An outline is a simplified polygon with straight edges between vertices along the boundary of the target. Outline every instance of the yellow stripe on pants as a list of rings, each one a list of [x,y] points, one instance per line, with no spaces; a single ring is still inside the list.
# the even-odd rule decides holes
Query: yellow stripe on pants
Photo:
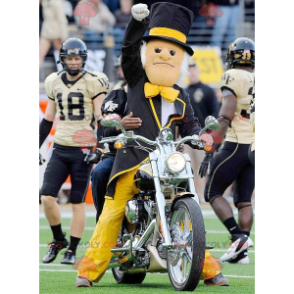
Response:
[[[135,187],[134,178],[136,170],[134,170],[120,176],[117,181],[115,194],[113,200],[106,199],[102,213],[96,226],[85,255],[80,264],[78,270],[78,276],[84,277],[93,282],[98,282],[106,271],[112,257],[111,248],[115,247],[121,226],[124,218],[125,208],[127,201],[133,198],[134,194],[140,191]]]

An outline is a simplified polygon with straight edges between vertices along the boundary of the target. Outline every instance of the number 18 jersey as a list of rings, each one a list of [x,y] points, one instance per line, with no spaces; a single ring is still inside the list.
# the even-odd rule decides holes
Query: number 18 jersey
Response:
[[[58,123],[57,121],[56,132],[54,138],[54,142],[60,145],[76,147],[87,146],[94,146],[96,143],[96,139],[94,135],[94,131],[96,123],[96,119],[94,113],[94,109],[93,100],[101,94],[107,94],[109,90],[109,82],[106,74],[95,72],[91,74],[87,72],[74,82],[67,81],[66,77],[66,73],[53,73],[46,78],[44,85],[46,93],[49,99],[53,100],[56,104]]]

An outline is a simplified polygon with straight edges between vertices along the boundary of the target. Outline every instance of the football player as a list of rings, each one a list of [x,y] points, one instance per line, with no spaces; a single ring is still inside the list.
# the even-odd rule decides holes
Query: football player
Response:
[[[252,125],[253,129],[253,133],[252,143],[249,149],[248,156],[249,154],[249,159],[252,165],[255,166],[255,91],[254,89],[253,98],[250,102],[250,121]]]
[[[255,44],[251,39],[245,38],[238,38],[229,47],[226,60],[229,68],[223,75],[221,79],[222,103],[218,119],[220,126],[220,130],[211,132],[215,139],[216,144],[214,148],[221,143],[224,137],[226,137],[222,148],[216,153],[211,152],[207,153],[200,166],[199,173],[202,177],[205,176],[210,165],[211,167],[205,189],[205,200],[210,203],[219,218],[231,234],[232,243],[229,249],[220,259],[221,262],[238,263],[249,263],[249,259],[247,249],[253,246],[253,242],[249,236],[253,221],[253,212],[251,202],[251,198],[255,184],[255,173],[254,168],[250,163],[248,156],[248,151],[249,147],[252,142],[253,132],[250,122],[250,101],[253,95],[255,80],[255,76],[253,72],[255,63]],[[238,225],[234,217],[231,206],[223,196],[224,191],[235,181],[233,196],[234,204],[238,210]]]
[[[43,185],[41,189],[41,198],[45,214],[53,234],[53,240],[50,244],[50,248],[43,259],[43,263],[52,263],[61,249],[67,248],[61,264],[73,264],[75,260],[75,252],[84,230],[85,222],[84,200],[92,165],[87,164],[84,160],[87,152],[92,149],[96,142],[94,131],[97,118],[101,117],[101,106],[109,88],[108,78],[105,74],[96,72],[91,73],[83,70],[87,56],[87,47],[79,38],[69,38],[62,44],[59,57],[64,71],[53,73],[46,78],[44,86],[49,99],[44,118],[40,124],[39,147],[43,144],[51,129],[56,113],[58,118],[52,155],[45,171]],[[70,243],[61,229],[61,216],[56,201],[57,194],[62,185],[70,174],[72,186],[70,194],[73,215],[70,230]]]

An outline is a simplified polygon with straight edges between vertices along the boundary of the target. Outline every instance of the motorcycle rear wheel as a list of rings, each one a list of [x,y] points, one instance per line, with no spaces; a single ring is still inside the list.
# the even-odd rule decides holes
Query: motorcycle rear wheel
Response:
[[[201,210],[197,202],[190,198],[185,198],[177,201],[173,208],[170,224],[172,242],[176,244],[176,248],[168,250],[167,261],[168,272],[170,281],[176,291],[194,291],[198,285],[202,274],[205,255],[205,247],[206,243],[205,238],[205,228]]]
[[[146,276],[146,273],[142,273],[134,274],[124,273],[118,268],[113,268],[112,271],[114,278],[119,284],[141,284],[144,280]]]

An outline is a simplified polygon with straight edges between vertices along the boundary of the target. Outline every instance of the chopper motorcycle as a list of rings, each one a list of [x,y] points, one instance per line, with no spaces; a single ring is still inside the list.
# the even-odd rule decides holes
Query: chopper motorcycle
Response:
[[[178,141],[173,141],[173,134],[169,128],[163,128],[154,142],[142,136],[136,135],[131,131],[127,131],[120,125],[120,116],[112,114],[102,119],[101,124],[106,127],[118,126],[122,132],[119,136],[111,137],[105,137],[99,143],[113,143],[116,149],[126,148],[126,144],[133,141],[137,143],[136,147],[146,151],[149,155],[149,160],[141,164],[136,173],[134,181],[140,192],[127,202],[124,220],[119,238],[121,247],[112,248],[113,257],[108,267],[112,272],[116,282],[124,284],[139,284],[143,282],[147,272],[168,272],[170,282],[176,291],[193,291],[197,287],[202,273],[206,249],[205,228],[203,218],[194,184],[194,180],[189,156],[176,151],[178,146],[188,141],[209,151],[209,147],[198,139],[207,129],[219,130],[219,124],[213,116],[206,117],[205,126],[198,135],[188,136]],[[147,144],[157,148],[154,150],[145,146]],[[144,146],[139,143],[144,141]]]

